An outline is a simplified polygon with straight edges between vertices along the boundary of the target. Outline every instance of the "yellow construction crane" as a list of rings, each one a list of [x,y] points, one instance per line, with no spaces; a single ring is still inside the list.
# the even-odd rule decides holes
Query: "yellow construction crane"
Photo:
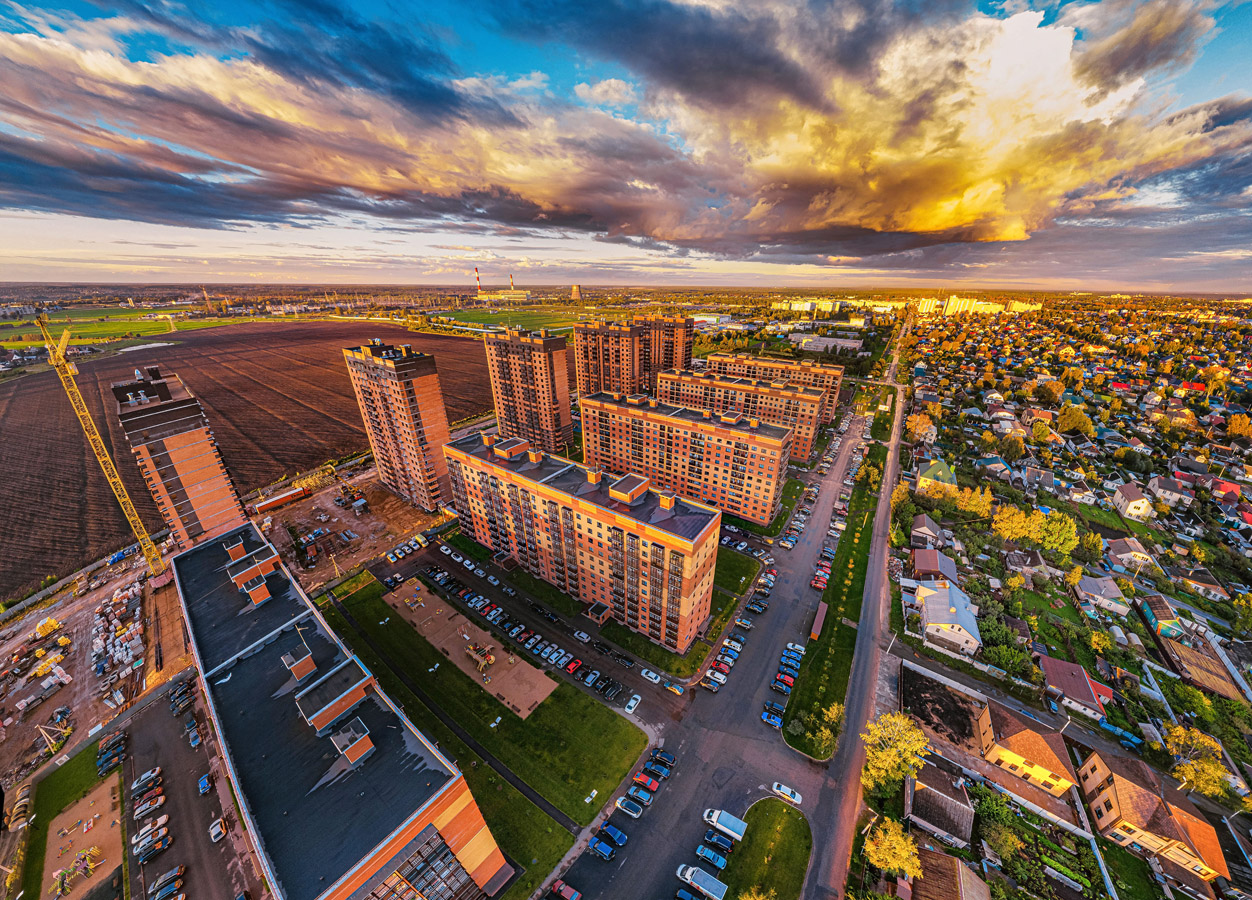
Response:
[[[90,445],[134,533],[152,575],[157,576],[166,569],[160,554],[146,530],[126,491],[119,474],[92,419],[74,379],[78,368],[64,357],[70,333],[68,328],[63,332],[59,341],[54,340],[49,329],[47,316],[41,313],[36,319],[48,349],[50,363],[57,372]]]

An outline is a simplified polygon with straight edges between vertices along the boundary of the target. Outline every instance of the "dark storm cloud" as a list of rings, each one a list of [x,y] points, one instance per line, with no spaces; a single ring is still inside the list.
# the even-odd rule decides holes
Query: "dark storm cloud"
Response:
[[[1150,0],[1135,9],[1129,22],[1109,35],[1089,44],[1076,60],[1076,71],[1083,80],[1103,90],[1114,89],[1157,69],[1181,67],[1192,62],[1199,50],[1200,41],[1215,26],[1207,3],[1183,2],[1179,0]]]

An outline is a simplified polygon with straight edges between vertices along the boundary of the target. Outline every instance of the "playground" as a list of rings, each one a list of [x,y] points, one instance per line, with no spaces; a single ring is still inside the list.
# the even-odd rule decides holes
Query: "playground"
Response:
[[[386,601],[433,646],[439,649],[448,660],[524,719],[557,687],[557,682],[524,658],[526,654],[515,645],[482,629],[442,598],[408,583],[385,597]]]
[[[53,819],[48,834],[42,881],[45,896],[60,898],[77,898],[86,896],[101,880],[110,876],[123,862],[120,785],[118,777],[106,778],[85,796],[65,809]]]

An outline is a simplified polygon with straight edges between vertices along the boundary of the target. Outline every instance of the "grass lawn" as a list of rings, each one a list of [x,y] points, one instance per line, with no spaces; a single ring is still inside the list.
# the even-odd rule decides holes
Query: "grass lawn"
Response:
[[[143,318],[161,311],[113,307],[77,308],[49,313],[49,330],[57,337],[68,327],[71,333],[69,345],[85,345],[111,343],[122,340],[146,338],[154,342],[170,334],[169,320],[162,318]],[[20,320],[29,324],[14,323],[14,328],[0,330],[0,346],[11,349],[32,346],[42,346],[43,342],[37,326],[32,318]],[[201,319],[175,319],[175,330],[182,331],[267,320],[252,318],[228,318],[208,317]]]
[[[514,862],[525,868],[525,872],[502,897],[508,900],[522,900],[532,894],[573,844],[572,836],[500,776],[447,728],[357,637],[336,609],[324,610],[328,623],[350,643],[380,680],[385,690],[403,709],[413,723],[461,769],[487,824],[501,849]]]
[[[48,826],[61,811],[90,792],[103,780],[96,775],[96,756],[98,745],[97,741],[84,748],[62,766],[53,770],[35,786],[31,811],[27,851],[21,881],[23,893],[33,899],[43,896],[45,886],[41,885],[47,850]],[[117,778],[116,770],[108,778]]]
[[[719,546],[717,554],[714,581],[715,586],[729,593],[739,595],[747,588],[761,567],[756,559],[732,550],[724,546]]]
[[[1120,896],[1135,898],[1135,900],[1153,900],[1164,896],[1147,862],[1114,843],[1098,836],[1097,840],[1111,878]]]
[[[1070,603],[1066,602],[1059,608],[1053,608],[1048,598],[1042,594],[1033,591],[1022,589],[1013,596],[1022,602],[1024,614],[1034,614],[1044,618],[1049,613],[1079,624],[1083,620],[1081,615]]]
[[[391,662],[413,677],[420,677],[425,690],[466,730],[528,784],[584,826],[593,818],[600,805],[582,802],[593,788],[606,797],[614,790],[647,744],[643,731],[565,681],[524,721],[458,668],[378,598],[359,591],[342,604]],[[441,664],[437,671],[429,672],[437,663]],[[378,624],[390,618],[388,625]]]
[[[493,555],[491,551],[460,531],[456,531],[443,536],[444,542],[468,557],[480,561],[489,561]]]
[[[729,886],[729,897],[738,897],[756,886],[766,897],[772,891],[776,900],[794,900],[799,897],[811,856],[812,838],[809,824],[801,813],[780,799],[768,798],[754,804],[743,817],[748,826],[745,837],[729,856],[729,863],[719,879]]]
[[[771,523],[767,526],[745,520],[729,514],[723,514],[722,519],[723,525],[729,524],[749,533],[771,537],[776,537],[782,532],[799,498],[803,494],[805,487],[804,483],[797,479],[790,478],[785,482],[780,510]]]
[[[627,651],[649,666],[671,675],[678,679],[687,679],[694,675],[707,654],[712,642],[718,641],[737,604],[737,598],[731,594],[715,589],[711,601],[711,613],[713,620],[708,630],[707,640],[696,640],[685,656],[669,651],[640,634],[613,620],[608,621],[600,630],[601,636]]]
[[[569,616],[576,616],[582,613],[584,605],[552,585],[535,577],[523,569],[518,568],[506,575],[506,580],[510,582],[518,589],[549,605],[559,612]]]
[[[1112,509],[1105,509],[1096,505],[1084,504],[1073,504],[1079,516],[1088,521],[1122,533],[1127,533],[1127,528],[1117,512]]]

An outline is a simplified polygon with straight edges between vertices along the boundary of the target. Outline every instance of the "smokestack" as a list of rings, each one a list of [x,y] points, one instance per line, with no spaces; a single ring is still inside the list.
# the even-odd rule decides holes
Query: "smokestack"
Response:
[[[514,290],[515,288],[514,281],[512,273],[510,273],[510,290]]]
[[[475,267],[475,273],[478,293],[482,294],[481,280],[479,272],[478,267]]]

